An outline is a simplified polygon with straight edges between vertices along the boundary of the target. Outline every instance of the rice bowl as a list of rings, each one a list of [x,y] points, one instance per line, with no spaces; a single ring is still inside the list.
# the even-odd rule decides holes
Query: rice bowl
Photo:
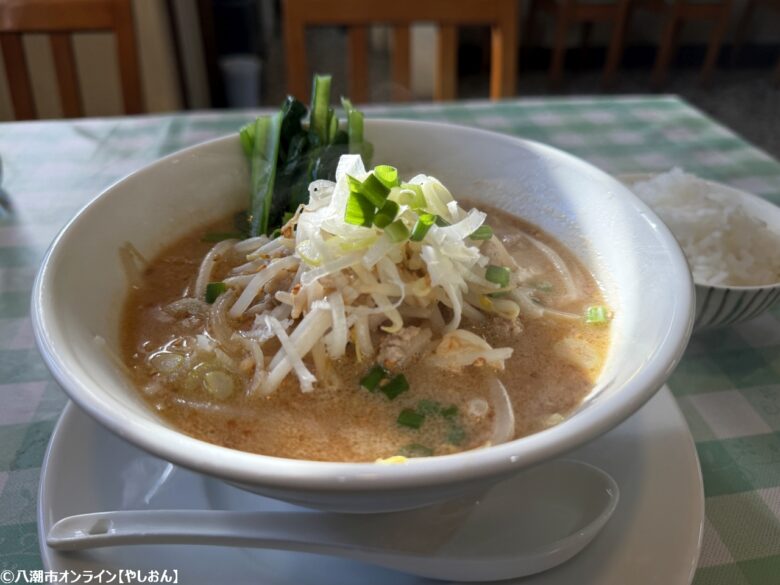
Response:
[[[695,329],[702,329],[731,325],[753,319],[773,307],[780,298],[780,208],[763,199],[720,183],[705,180],[683,172],[678,169],[656,175],[647,173],[622,175],[618,177],[659,214],[679,241],[690,265],[696,288],[696,304]]]

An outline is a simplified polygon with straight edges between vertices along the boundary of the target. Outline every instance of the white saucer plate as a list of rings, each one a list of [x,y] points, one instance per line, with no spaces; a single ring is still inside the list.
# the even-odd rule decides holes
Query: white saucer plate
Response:
[[[194,509],[277,510],[296,509],[291,505],[257,496],[181,468],[147,454],[105,430],[71,403],[66,407],[53,434],[42,468],[38,521],[42,561],[46,570],[67,571],[178,569],[179,583],[190,585],[220,583],[278,585],[363,585],[414,585],[434,582],[350,561],[300,553],[205,546],[123,546],[73,553],[56,552],[44,543],[51,524],[68,515],[108,510],[147,509]],[[574,559],[550,571],[521,580],[524,585],[596,584],[601,585],[647,584],[690,585],[699,556],[704,510],[702,479],[695,446],[684,419],[668,389],[664,388],[640,411],[611,432],[566,457],[597,465],[613,476],[621,488],[621,500],[613,517],[593,543]],[[507,496],[507,506],[513,506],[512,497]]]

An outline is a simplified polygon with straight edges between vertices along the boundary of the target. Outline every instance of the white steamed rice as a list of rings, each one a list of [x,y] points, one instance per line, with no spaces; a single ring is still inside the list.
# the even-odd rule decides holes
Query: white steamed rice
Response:
[[[733,195],[675,167],[650,179],[634,183],[631,188],[639,197],[654,209],[678,240],[687,258],[696,282],[701,284],[735,286],[754,286],[780,283],[780,234],[772,232],[765,222],[749,214]]]

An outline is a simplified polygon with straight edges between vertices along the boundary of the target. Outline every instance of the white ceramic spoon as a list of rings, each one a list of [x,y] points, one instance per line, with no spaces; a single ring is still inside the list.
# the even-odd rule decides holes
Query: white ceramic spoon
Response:
[[[485,581],[513,578],[541,572],[566,561],[582,550],[598,533],[615,510],[619,495],[618,485],[602,470],[581,462],[559,460],[538,466],[498,485],[477,500],[451,502],[414,511],[375,515],[334,514],[312,511],[290,512],[255,512],[207,510],[134,510],[92,513],[63,518],[53,525],[47,537],[48,546],[61,550],[80,550],[98,547],[134,544],[195,544],[279,549],[343,557],[430,578],[464,581]],[[507,510],[506,501],[519,502],[516,507]]]

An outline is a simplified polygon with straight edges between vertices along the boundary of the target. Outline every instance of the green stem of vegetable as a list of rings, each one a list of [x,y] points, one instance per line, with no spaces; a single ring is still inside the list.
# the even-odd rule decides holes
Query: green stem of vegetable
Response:
[[[250,198],[250,235],[255,236],[268,233],[269,229],[269,218],[275,181],[282,116],[281,112],[271,116],[260,117],[255,121],[254,142],[251,158],[251,174],[252,190]]]
[[[314,132],[320,139],[320,144],[325,145],[328,141],[329,122],[328,118],[331,82],[331,76],[327,75],[315,75],[313,80],[312,101],[310,111],[310,130]]]
[[[363,113],[355,109],[353,105],[349,99],[342,97],[341,101],[347,120],[347,127],[349,150],[350,154],[363,154],[364,147],[363,142],[364,118]],[[364,156],[364,163],[366,161]]]
[[[328,139],[327,141],[329,144],[334,142],[338,131],[338,117],[333,109],[329,109],[328,114]]]
[[[246,157],[251,157],[254,148],[255,126],[256,122],[254,121],[242,127],[239,132],[240,141]]]

